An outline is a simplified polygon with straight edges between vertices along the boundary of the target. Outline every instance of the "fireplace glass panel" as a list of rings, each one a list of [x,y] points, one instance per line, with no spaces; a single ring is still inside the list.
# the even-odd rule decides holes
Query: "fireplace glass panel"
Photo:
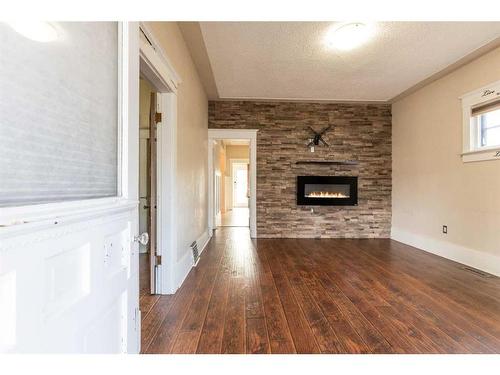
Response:
[[[304,187],[304,197],[314,199],[320,198],[325,199],[329,199],[350,198],[350,185],[346,184],[308,184],[306,183]]]

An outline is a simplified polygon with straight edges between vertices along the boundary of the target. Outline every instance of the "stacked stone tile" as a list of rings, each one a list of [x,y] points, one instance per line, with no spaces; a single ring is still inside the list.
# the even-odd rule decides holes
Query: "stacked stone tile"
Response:
[[[258,129],[257,138],[257,231],[260,238],[390,238],[391,210],[391,107],[387,104],[361,104],[293,102],[227,101],[210,101],[209,106],[209,128],[246,129]],[[296,179],[297,175],[331,175],[358,176],[358,206],[296,206]],[[319,130],[328,125],[333,126],[324,136],[330,147],[318,146],[312,154],[306,146],[311,136],[310,127]],[[296,165],[298,160],[354,160],[360,163],[354,166]]]

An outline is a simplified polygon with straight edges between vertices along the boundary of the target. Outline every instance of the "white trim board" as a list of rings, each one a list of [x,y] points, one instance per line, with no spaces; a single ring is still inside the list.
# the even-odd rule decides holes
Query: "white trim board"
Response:
[[[194,265],[194,267],[196,267],[203,252],[207,246],[211,238],[209,234],[208,228],[196,241],[198,246],[199,256],[198,260]]]
[[[191,248],[189,247],[185,254],[181,259],[177,261],[174,267],[175,273],[174,278],[175,288],[172,292],[172,295],[182,285],[184,281],[187,277],[192,268],[198,264],[194,264],[194,262]],[[203,253],[211,238],[207,229],[196,241],[199,246],[199,256]],[[202,244],[202,246],[199,245]]]
[[[158,229],[157,236],[157,253],[162,256],[162,265],[158,266],[158,274],[157,292],[161,294],[174,294],[178,287],[177,274],[183,274],[185,270],[183,263],[175,261],[177,250],[177,219],[176,215],[177,209],[177,166],[177,88],[181,81],[166,55],[144,23],[140,23],[140,29],[147,36],[147,40],[141,36],[139,51],[140,73],[151,82],[158,93],[158,112],[162,114],[162,121],[158,125],[157,138],[157,216]]]
[[[213,178],[214,164],[213,157],[214,141],[221,139],[248,139],[250,143],[250,205],[249,209],[250,213],[250,234],[251,238],[257,238],[256,202],[256,186],[257,164],[257,133],[258,129],[208,129],[208,173],[209,183],[208,187],[209,193],[208,227],[210,236],[215,228],[213,220],[214,220],[214,183]]]
[[[174,68],[170,60],[160,45],[152,32],[145,22],[140,22],[139,25],[140,31],[146,36],[146,41],[141,35],[140,39],[141,47],[140,55],[146,57],[144,60],[148,62],[148,66],[154,70],[152,78],[153,81],[158,79],[163,81],[174,92],[176,92],[177,88],[182,81],[181,78]]]
[[[391,239],[415,247],[419,249],[475,268],[500,277],[500,257],[490,254],[447,242],[438,240],[425,236],[418,235],[404,230],[393,227],[391,231]]]

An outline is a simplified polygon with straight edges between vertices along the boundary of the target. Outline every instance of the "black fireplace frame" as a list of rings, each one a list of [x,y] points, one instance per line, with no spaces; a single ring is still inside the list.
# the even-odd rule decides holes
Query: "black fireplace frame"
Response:
[[[358,202],[358,176],[297,176],[297,205],[318,206],[357,206]],[[349,185],[350,194],[349,198],[311,198],[305,197],[305,184],[344,184]]]

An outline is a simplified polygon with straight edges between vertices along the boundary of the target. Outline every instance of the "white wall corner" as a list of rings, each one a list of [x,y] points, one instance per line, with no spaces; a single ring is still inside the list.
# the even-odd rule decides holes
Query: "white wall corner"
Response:
[[[490,254],[461,246],[448,242],[412,233],[398,228],[392,227],[391,234],[391,239],[395,240],[433,254],[449,259],[486,272],[500,277],[500,257]]]

